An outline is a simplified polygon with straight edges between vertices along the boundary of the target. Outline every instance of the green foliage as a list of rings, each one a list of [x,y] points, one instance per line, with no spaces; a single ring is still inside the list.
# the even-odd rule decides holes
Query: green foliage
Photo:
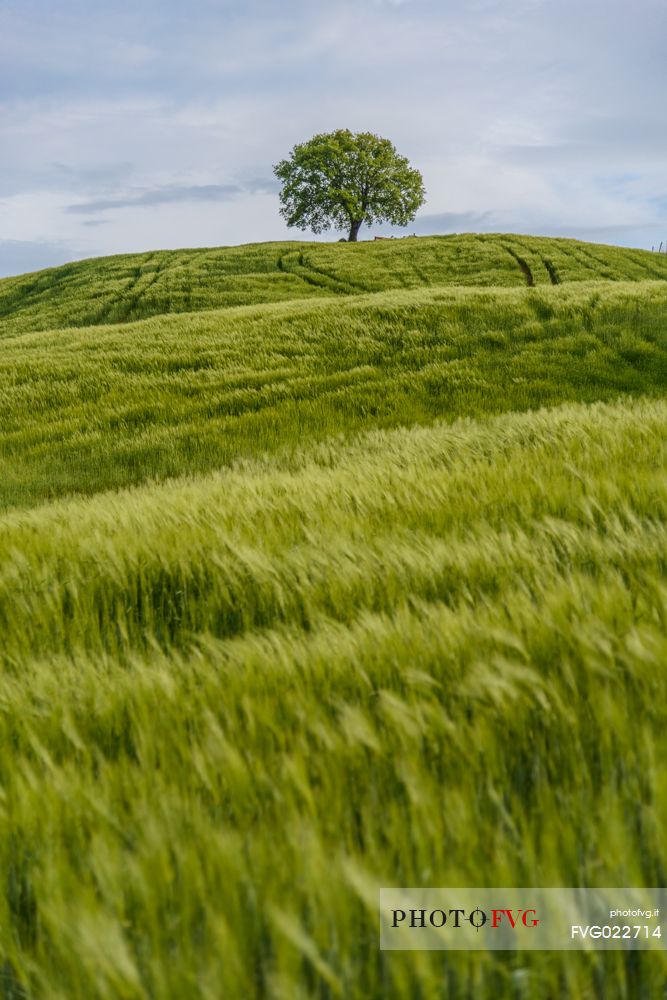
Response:
[[[349,229],[349,241],[356,241],[361,225],[385,221],[405,227],[426,199],[422,176],[404,157],[399,155],[391,142],[371,133],[353,133],[347,129],[317,135],[307,142],[295,146],[289,158],[274,166],[274,173],[283,185],[280,196],[281,213],[289,225],[319,233],[334,227],[340,230]]]
[[[378,888],[383,885],[662,885],[667,871],[667,604],[666,600],[667,272],[658,256],[562,241],[486,235],[340,247],[286,244],[93,261],[0,283],[0,775],[0,995],[25,1000],[264,1000],[414,1000],[653,999],[665,991],[667,964],[661,955],[397,953],[378,951]]]

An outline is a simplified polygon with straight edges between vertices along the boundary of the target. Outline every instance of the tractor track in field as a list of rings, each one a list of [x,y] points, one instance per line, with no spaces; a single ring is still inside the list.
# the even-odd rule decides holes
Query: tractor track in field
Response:
[[[369,289],[355,282],[349,281],[344,281],[335,277],[328,272],[321,268],[316,267],[311,261],[306,264],[304,259],[302,266],[306,267],[314,274],[320,275],[330,281],[342,286],[346,293],[352,292],[362,294],[367,293]],[[303,253],[301,257],[303,261]]]
[[[166,268],[166,262],[163,262],[164,258],[162,256],[153,273],[152,277],[143,288],[142,288],[131,298],[126,311],[125,321],[131,321],[131,313],[150,289],[157,283],[162,273]],[[144,276],[142,273],[133,286],[136,291],[139,280]],[[149,264],[155,257],[154,253],[146,263]]]
[[[145,295],[158,281],[162,273],[168,269],[170,262],[164,259],[164,252],[160,252],[160,258],[150,278],[142,289],[138,287],[143,278],[147,278],[147,269],[159,254],[155,252],[150,254],[142,264],[126,289],[104,307],[99,315],[94,321],[94,325],[100,325],[131,322],[135,319],[143,317],[133,317],[133,313]],[[114,309],[122,306],[122,314],[114,319],[109,319]]]
[[[561,285],[561,279],[557,269],[552,260],[539,254],[540,260],[546,271],[552,286]],[[528,280],[528,274],[523,265],[531,272],[531,277],[535,278],[528,263],[524,258],[520,258],[511,248],[504,246],[515,258],[520,265],[530,287],[532,283]],[[530,247],[526,247],[522,242],[516,241],[516,244],[520,249],[529,254],[532,252]]]
[[[612,266],[608,264],[589,249],[579,248],[580,252],[586,256],[586,258],[594,262],[601,267],[608,269]],[[667,276],[662,272],[656,271],[649,266],[645,261],[635,261],[633,258],[633,263],[636,263],[648,275],[659,278],[663,280],[667,280]],[[616,274],[613,278],[607,280],[623,280],[623,277]]]
[[[106,325],[116,322],[125,322],[130,310],[135,307],[142,293],[134,294],[140,281],[144,275],[144,269],[158,256],[156,251],[147,256],[141,264],[137,266],[129,284],[118,294],[102,306],[94,316],[88,316],[76,326],[101,325]],[[126,305],[125,314],[122,319],[109,319],[114,309],[122,305]],[[162,265],[158,265],[157,271],[162,270]]]
[[[584,248],[578,246],[574,247],[568,247],[565,252],[579,265],[585,267],[587,271],[591,272],[593,277],[598,279],[614,281],[619,280],[618,276],[614,273],[613,265],[597,257]]]
[[[506,244],[502,244],[503,248],[509,253],[519,266],[525,278],[528,287],[535,287],[535,282],[534,277],[531,269],[526,260],[517,254],[515,250]]]
[[[367,289],[349,283],[345,283],[336,278],[326,271],[306,262],[303,251],[287,251],[278,258],[277,266],[280,271],[291,274],[313,287],[340,295],[349,295],[354,292],[365,293]]]
[[[546,270],[549,276],[552,285],[560,285],[561,280],[556,267],[550,259],[546,258],[542,258]]]

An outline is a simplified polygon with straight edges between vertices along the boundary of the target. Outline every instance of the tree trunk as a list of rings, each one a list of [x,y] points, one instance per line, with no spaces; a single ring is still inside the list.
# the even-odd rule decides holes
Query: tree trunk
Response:
[[[358,234],[362,224],[362,221],[352,220],[350,227],[349,242],[357,242]]]

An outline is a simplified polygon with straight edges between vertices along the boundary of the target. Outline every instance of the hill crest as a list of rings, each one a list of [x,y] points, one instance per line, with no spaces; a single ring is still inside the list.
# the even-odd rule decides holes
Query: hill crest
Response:
[[[347,244],[308,242],[266,243],[224,248],[165,251],[91,259],[0,281],[0,334],[127,322],[158,315],[395,290],[445,286],[502,287],[537,287],[595,280],[616,281],[667,280],[667,257],[644,251],[568,240],[506,234],[467,234]]]

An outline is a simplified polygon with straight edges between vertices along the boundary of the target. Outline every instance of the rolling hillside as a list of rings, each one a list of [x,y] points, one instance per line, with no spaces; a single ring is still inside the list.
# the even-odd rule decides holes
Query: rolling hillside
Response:
[[[667,256],[640,251],[567,240],[507,235],[466,235],[376,242],[362,245],[302,243],[264,244],[209,250],[168,251],[90,260],[16,278],[0,279],[0,318],[2,335],[25,331],[126,322],[158,315],[382,291],[454,285],[512,287],[553,285],[575,281],[667,279]]]
[[[667,873],[667,473],[667,259],[658,255],[560,240],[494,235],[344,244],[271,244],[220,250],[166,252],[89,261],[0,283],[0,998],[87,1000],[466,998],[652,1000],[665,990],[667,962],[663,954],[395,953],[378,951],[378,889],[390,885],[664,886]]]

